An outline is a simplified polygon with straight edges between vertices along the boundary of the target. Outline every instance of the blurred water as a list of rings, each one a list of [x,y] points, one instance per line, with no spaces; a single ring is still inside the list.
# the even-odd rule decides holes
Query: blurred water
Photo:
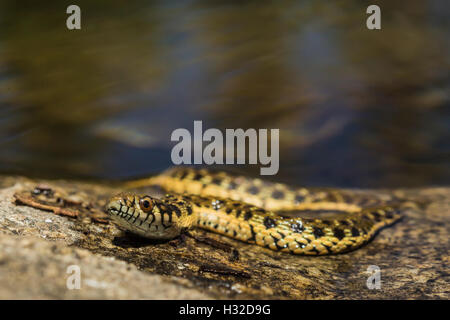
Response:
[[[129,178],[154,173],[170,166],[171,132],[180,127],[192,129],[194,120],[202,120],[205,128],[280,128],[280,172],[273,179],[297,184],[354,187],[387,187],[450,184],[450,77],[449,2],[443,0],[377,1],[382,10],[382,31],[368,31],[365,26],[367,1],[303,1],[299,2],[259,1],[119,1],[76,1],[82,11],[82,30],[69,32],[65,26],[67,3],[3,0],[0,6],[0,172],[58,178]],[[258,174],[260,166],[237,166],[234,170],[252,175]]]

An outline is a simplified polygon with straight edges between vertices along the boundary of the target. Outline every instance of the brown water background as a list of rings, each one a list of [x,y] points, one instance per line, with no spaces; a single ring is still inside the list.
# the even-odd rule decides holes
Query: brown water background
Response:
[[[450,184],[450,2],[446,0],[342,1],[76,1],[82,12],[82,30],[69,31],[66,27],[66,9],[73,1],[27,1],[1,0],[0,8],[0,173],[56,178],[119,179],[155,173],[170,166],[171,132],[177,128],[193,129],[193,120],[202,120],[204,128],[280,128],[280,172],[271,179],[303,185],[355,187],[409,187]],[[366,9],[369,4],[378,4],[382,11],[382,30],[372,32],[366,28]],[[258,175],[259,166],[239,166],[234,169],[252,175]]]

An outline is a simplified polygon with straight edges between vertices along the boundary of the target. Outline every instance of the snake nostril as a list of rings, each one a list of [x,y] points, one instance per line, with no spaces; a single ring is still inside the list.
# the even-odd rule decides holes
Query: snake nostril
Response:
[[[120,199],[114,200],[116,199],[113,199],[107,204],[106,209],[107,213],[111,215],[118,214],[118,212],[120,212],[122,205]]]

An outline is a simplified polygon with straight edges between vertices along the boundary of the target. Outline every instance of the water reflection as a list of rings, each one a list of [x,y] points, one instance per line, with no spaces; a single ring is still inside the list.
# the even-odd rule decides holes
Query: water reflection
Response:
[[[79,1],[82,12],[82,31],[68,31],[65,27],[65,4],[5,1],[0,4],[0,161],[1,172],[53,177],[102,178],[123,178],[156,172],[170,165],[170,132],[181,127],[192,129],[194,120],[203,120],[204,127],[231,128],[280,128],[280,173],[275,179],[298,184],[366,187],[415,186],[430,184],[446,184],[450,183],[449,41],[447,37],[449,26],[441,14],[450,7],[445,1],[382,1],[382,31],[368,31],[365,27],[365,5],[356,0],[333,2],[320,1],[284,2],[261,2],[185,1],[161,2],[131,1],[119,4],[106,1]],[[259,166],[237,168],[251,174],[259,173]]]

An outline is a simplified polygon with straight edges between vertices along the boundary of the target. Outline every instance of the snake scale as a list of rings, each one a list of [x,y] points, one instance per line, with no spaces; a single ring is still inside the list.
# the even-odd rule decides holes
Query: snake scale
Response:
[[[332,189],[328,190],[295,188],[279,183],[274,183],[242,176],[235,176],[222,172],[214,172],[184,167],[174,167],[154,177],[128,182],[128,189],[156,185],[171,193],[160,199],[146,195],[131,193],[122,193],[112,198],[107,205],[107,211],[114,221],[123,229],[147,238],[158,239],[173,239],[191,227],[200,227],[232,238],[275,250],[303,255],[319,255],[341,253],[356,249],[371,240],[379,230],[399,220],[402,216],[400,208],[394,200],[388,200],[355,192],[351,193]],[[288,217],[275,213],[275,211],[327,211],[333,216],[328,218],[312,217]]]

